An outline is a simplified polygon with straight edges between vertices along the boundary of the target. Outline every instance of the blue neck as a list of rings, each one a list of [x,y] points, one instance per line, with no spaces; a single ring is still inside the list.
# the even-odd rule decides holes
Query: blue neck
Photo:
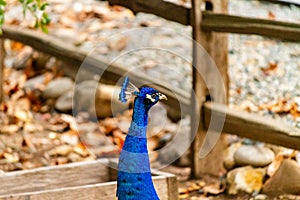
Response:
[[[147,127],[148,123],[148,112],[150,108],[145,106],[141,99],[137,98],[136,98],[134,102],[133,114],[132,118],[132,122],[133,122],[139,126],[142,127]]]
[[[133,115],[131,124],[127,135],[124,144],[119,160],[118,171],[117,195],[119,200],[159,200],[153,184],[151,175],[149,158],[148,154],[147,145],[147,138],[146,136],[148,120],[148,112],[149,108],[145,108],[142,102],[137,98],[136,98],[133,111]]]

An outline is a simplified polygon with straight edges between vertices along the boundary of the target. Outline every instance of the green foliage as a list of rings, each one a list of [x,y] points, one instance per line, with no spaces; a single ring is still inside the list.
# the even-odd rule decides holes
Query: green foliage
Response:
[[[41,0],[20,0],[18,1],[22,4],[23,10],[23,16],[25,17],[27,12],[31,12],[30,13],[35,19],[35,28],[41,28],[42,31],[46,33],[48,32],[47,26],[50,22],[50,19],[48,15],[45,11],[45,10],[48,5],[48,3]],[[6,2],[6,0],[0,0],[0,34],[2,34],[2,26],[4,23],[4,17]]]
[[[2,34],[2,26],[4,22],[4,14],[5,10],[6,2],[5,0],[0,0],[0,34]]]

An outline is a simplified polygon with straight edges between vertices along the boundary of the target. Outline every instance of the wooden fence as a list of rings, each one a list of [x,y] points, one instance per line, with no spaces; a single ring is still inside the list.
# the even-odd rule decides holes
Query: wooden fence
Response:
[[[141,12],[151,13],[170,20],[186,25],[192,25],[193,29],[193,38],[204,47],[214,60],[219,68],[219,70],[225,83],[225,87],[228,94],[227,54],[227,39],[223,36],[214,33],[226,33],[253,34],[295,42],[300,41],[300,24],[253,18],[229,15],[227,13],[227,0],[192,0],[190,4],[185,3],[181,4],[163,0],[153,0],[149,1],[139,0],[109,0],[111,5],[121,5],[131,9],[134,13]],[[217,144],[215,149],[205,159],[200,159],[198,154],[199,150],[205,139],[206,130],[209,124],[212,111],[221,117],[226,116],[223,131],[227,133],[249,138],[256,140],[296,149],[300,149],[300,130],[287,126],[277,121],[267,119],[256,114],[252,114],[244,112],[238,112],[228,108],[225,101],[218,102],[222,104],[210,103],[201,101],[207,94],[203,85],[203,81],[193,71],[193,88],[196,92],[202,118],[200,122],[197,135],[191,149],[193,154],[192,158],[193,162],[192,166],[193,176],[200,177],[202,173],[218,174],[222,165],[222,154],[225,147],[224,142],[224,138]],[[208,66],[200,66],[199,55],[196,47],[193,50],[194,67],[205,68]],[[279,3],[287,3],[287,1],[280,0]],[[191,106],[197,102],[192,99]],[[198,123],[192,126],[198,126]],[[271,1],[276,2],[276,0]]]
[[[121,5],[133,10],[134,13],[141,12],[152,13],[167,19],[186,25],[193,25],[193,38],[203,45],[215,61],[221,73],[224,80],[226,89],[228,90],[227,59],[227,40],[224,33],[256,34],[291,41],[300,41],[300,25],[295,23],[278,22],[278,21],[235,16],[226,14],[227,0],[193,0],[191,5],[187,4],[181,5],[161,0],[153,0],[149,1],[141,0],[108,0],[111,5]],[[224,128],[224,132],[261,141],[296,149],[300,149],[300,131],[298,130],[271,120],[266,121],[266,119],[260,116],[243,112],[239,112],[229,109],[226,105],[226,101],[216,101],[221,104],[201,101],[206,94],[206,88],[202,85],[197,83],[201,82],[201,77],[196,77],[194,71],[193,80],[193,85],[200,103],[199,108],[204,117],[200,121],[198,132],[192,150],[195,154],[193,157],[193,175],[199,177],[201,173],[207,173],[217,174],[222,164],[222,153],[224,146],[222,138],[217,146],[219,149],[213,151],[205,160],[199,159],[197,154],[204,140],[205,130],[208,125],[211,113],[214,112],[221,116],[226,114]],[[68,45],[56,38],[52,36],[39,33],[33,30],[28,30],[14,26],[3,26],[3,33],[0,37],[15,40],[31,46],[39,51],[50,54],[74,66],[74,70],[78,70],[84,60],[88,69],[96,73],[101,73],[105,72],[102,81],[108,81],[115,84],[123,74],[127,73],[125,69],[119,66],[113,65],[107,68],[108,64],[100,58],[91,56],[86,60],[88,53],[83,51],[72,45]],[[190,98],[190,94],[179,89],[172,92],[167,88],[171,88],[167,83],[135,73],[136,72],[129,72],[131,79],[138,84],[143,84],[149,82],[153,82],[157,83],[154,87],[166,94],[168,97],[168,105],[175,110],[180,108],[183,114],[190,114],[191,110],[191,106],[195,106],[195,100]],[[200,66],[197,62],[197,49],[194,47],[194,65],[201,68],[206,66]],[[200,10],[201,6],[206,9]]]

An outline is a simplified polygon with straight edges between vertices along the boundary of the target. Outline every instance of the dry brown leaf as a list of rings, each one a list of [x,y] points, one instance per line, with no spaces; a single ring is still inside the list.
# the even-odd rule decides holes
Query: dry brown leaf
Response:
[[[3,157],[5,158],[7,164],[8,163],[14,163],[19,161],[19,157],[18,153],[4,153]]]
[[[59,155],[60,156],[67,156],[71,151],[72,153],[73,149],[71,146],[67,145],[60,145],[62,146],[58,146],[51,150],[47,152],[48,155],[53,156]]]
[[[274,103],[268,104],[264,104],[259,106],[260,109],[266,109],[271,111],[275,113],[281,114],[288,113],[293,109],[293,104],[289,101],[285,99],[281,99]]]
[[[270,177],[274,175],[274,174],[277,170],[281,164],[281,162],[285,159],[284,156],[279,154],[280,155],[277,155],[270,165],[267,168],[267,173]]]
[[[276,17],[274,13],[270,11],[268,13],[268,18],[274,20]]]
[[[268,67],[265,68],[261,68],[261,69],[264,73],[268,75],[269,74],[277,70],[278,66],[278,63],[269,63]]]
[[[83,144],[80,143],[76,145],[73,149],[73,151],[84,157],[88,156],[89,154],[89,153],[86,148]]]
[[[190,191],[186,188],[180,188],[178,190],[180,195],[181,194],[188,194],[189,192]]]
[[[129,38],[126,36],[121,36],[119,37],[110,39],[107,43],[107,45],[111,50],[116,51],[121,51],[126,48],[127,44],[128,44]]]
[[[32,113],[30,111],[22,110],[16,110],[15,113],[15,117],[21,121],[30,123],[31,121],[32,123],[33,118]]]
[[[147,139],[147,143],[148,151],[152,151],[156,149],[158,146],[159,142],[159,138],[155,137],[151,137]]]
[[[11,50],[16,51],[21,51],[24,47],[25,45],[22,43],[14,41],[12,41],[11,40],[10,45]]]
[[[17,131],[21,128],[17,125],[14,124],[10,125],[2,125],[0,132],[0,133],[13,134],[17,132],[19,132]]]
[[[179,197],[180,199],[184,199],[189,197],[189,194],[180,194]]]
[[[75,118],[73,116],[65,114],[62,114],[61,117],[61,119],[65,122],[69,124],[70,129],[76,132],[77,132],[77,124]]]
[[[203,189],[205,194],[210,195],[218,195],[224,192],[225,190],[225,186],[223,189],[219,183],[212,183],[214,184],[210,184],[205,186],[204,187]]]
[[[109,134],[113,132],[113,130],[117,129],[118,127],[118,126],[117,122],[115,118],[107,118],[103,121],[100,121],[100,126],[104,127],[105,128],[104,132],[105,134]]]

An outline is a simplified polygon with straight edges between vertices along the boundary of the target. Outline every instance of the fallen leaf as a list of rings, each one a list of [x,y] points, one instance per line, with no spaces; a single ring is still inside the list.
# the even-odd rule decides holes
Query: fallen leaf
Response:
[[[89,154],[89,153],[86,148],[83,144],[80,143],[76,145],[73,149],[73,151],[84,157],[88,156]]]
[[[180,199],[184,199],[189,197],[189,194],[180,194],[179,197]]]
[[[107,45],[111,50],[116,51],[121,51],[126,48],[127,44],[128,44],[129,38],[126,36],[121,36],[119,37],[113,38],[108,41],[107,44]]]
[[[189,190],[186,188],[180,188],[178,190],[180,195],[181,194],[185,194],[189,193]]]
[[[267,75],[277,70],[278,66],[278,63],[269,63],[268,67],[262,68],[260,69]]]
[[[268,11],[268,18],[274,20],[276,17],[274,13],[270,11]]]
[[[212,183],[214,184],[205,185],[203,189],[204,193],[207,195],[218,195],[224,192],[225,190],[225,186],[223,189],[219,183]]]
[[[281,164],[281,163],[284,159],[284,156],[279,154],[280,155],[277,155],[270,165],[267,168],[267,173],[270,177],[274,175],[274,174],[277,170]]]
[[[17,125],[13,124],[11,125],[2,125],[1,130],[0,128],[0,133],[13,134],[17,132],[19,132],[17,131],[21,128]]]
[[[16,153],[4,153],[3,157],[4,157],[7,163],[14,163],[19,161],[19,155]]]
[[[53,156],[57,156],[57,155],[61,156],[65,156],[69,154],[69,153],[73,151],[73,148],[71,146],[67,145],[60,145],[62,146],[58,146],[51,150],[47,152],[49,154],[47,155]]]

